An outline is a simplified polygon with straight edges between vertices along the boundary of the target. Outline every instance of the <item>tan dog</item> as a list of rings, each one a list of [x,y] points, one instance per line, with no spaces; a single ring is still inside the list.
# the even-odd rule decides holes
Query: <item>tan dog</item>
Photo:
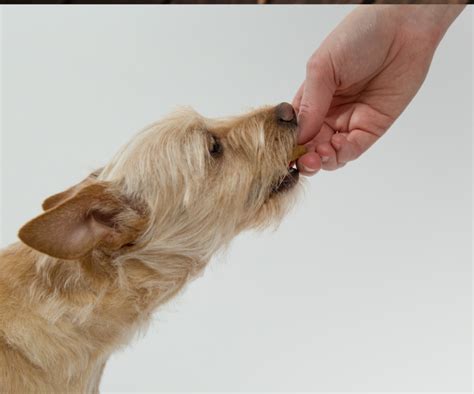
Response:
[[[72,188],[48,198],[43,204],[44,213],[27,223],[18,234],[22,241],[5,248],[0,255],[0,393],[33,393],[97,392],[104,365],[113,351],[128,342],[137,330],[146,324],[154,310],[173,296],[192,278],[202,270],[213,254],[242,230],[262,227],[278,221],[287,210],[292,195],[289,191],[298,181],[298,171],[288,165],[296,139],[296,119],[292,106],[283,103],[275,107],[267,107],[237,118],[213,120],[204,118],[189,109],[178,112],[142,131],[103,168]]]

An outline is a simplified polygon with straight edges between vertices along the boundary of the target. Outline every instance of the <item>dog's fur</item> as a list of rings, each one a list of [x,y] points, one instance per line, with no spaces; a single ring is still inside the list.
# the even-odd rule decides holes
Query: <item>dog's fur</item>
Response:
[[[18,233],[22,242],[11,245],[0,252],[0,392],[5,393],[33,393],[97,392],[105,362],[114,350],[127,343],[138,329],[146,324],[154,310],[172,297],[192,278],[202,270],[213,254],[242,230],[262,227],[278,221],[286,211],[293,194],[287,190],[296,183],[295,172],[288,169],[288,159],[296,140],[296,122],[279,119],[278,106],[263,108],[242,116],[228,119],[207,119],[190,110],[181,110],[143,130],[105,166],[74,187],[45,200],[42,214],[26,224]]]

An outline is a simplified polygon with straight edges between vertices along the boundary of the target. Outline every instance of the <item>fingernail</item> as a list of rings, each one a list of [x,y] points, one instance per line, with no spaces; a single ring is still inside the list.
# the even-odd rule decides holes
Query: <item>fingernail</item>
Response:
[[[338,142],[333,142],[332,144],[335,149],[339,150],[341,148],[341,144]]]
[[[316,169],[311,168],[304,165],[302,165],[302,167],[303,171],[307,172],[312,173],[316,172]]]
[[[331,157],[323,156],[321,158],[321,162],[324,163],[328,162],[330,158]]]

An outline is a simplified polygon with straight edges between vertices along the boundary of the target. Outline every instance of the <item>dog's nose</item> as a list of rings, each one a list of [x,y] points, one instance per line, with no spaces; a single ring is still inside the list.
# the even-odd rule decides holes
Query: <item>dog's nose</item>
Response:
[[[280,121],[285,122],[292,123],[296,124],[296,114],[291,104],[284,102],[283,102],[276,106],[276,111],[277,119]]]

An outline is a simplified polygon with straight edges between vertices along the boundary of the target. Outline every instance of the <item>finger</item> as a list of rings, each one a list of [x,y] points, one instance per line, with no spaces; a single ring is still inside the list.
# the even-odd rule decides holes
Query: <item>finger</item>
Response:
[[[331,139],[331,143],[337,153],[337,158],[338,162],[342,163],[346,163],[350,161],[354,160],[360,155],[359,150],[360,150],[355,144],[349,143],[347,139],[348,133],[339,133],[334,135]]]
[[[298,159],[297,164],[298,169],[300,173],[304,175],[311,176],[317,173],[321,168],[321,160],[318,154],[314,152],[309,152],[304,155]]]
[[[347,133],[339,133],[334,135],[331,139],[331,144],[337,152],[337,159],[339,163],[346,163],[356,159],[378,140],[378,136],[363,130],[357,129]]]
[[[320,157],[321,158],[322,168],[329,171],[334,170],[338,168],[338,164],[336,152],[329,142],[325,142],[317,146],[316,150]]]
[[[298,143],[306,143],[317,135],[322,125],[332,100],[335,89],[335,85],[332,81],[333,77],[333,73],[331,67],[326,65],[325,60],[311,60],[308,64],[306,78],[303,89],[302,97],[299,106],[298,121],[300,130],[298,138]]]
[[[335,150],[332,146],[330,142],[331,138],[334,134],[334,130],[326,123],[324,123],[321,128],[319,133],[315,138],[305,145],[309,151],[316,151],[319,155],[321,159],[322,168],[326,170],[333,170],[338,168],[341,166],[337,159],[337,155]]]
[[[316,147],[317,146],[323,143],[327,143],[331,141],[331,137],[333,136],[335,132],[333,128],[328,125],[327,123],[323,123],[321,127],[319,132],[314,139],[310,141],[307,145]]]
[[[292,102],[293,107],[298,115],[299,111],[299,110],[303,92],[304,86],[304,81],[300,86]]]

